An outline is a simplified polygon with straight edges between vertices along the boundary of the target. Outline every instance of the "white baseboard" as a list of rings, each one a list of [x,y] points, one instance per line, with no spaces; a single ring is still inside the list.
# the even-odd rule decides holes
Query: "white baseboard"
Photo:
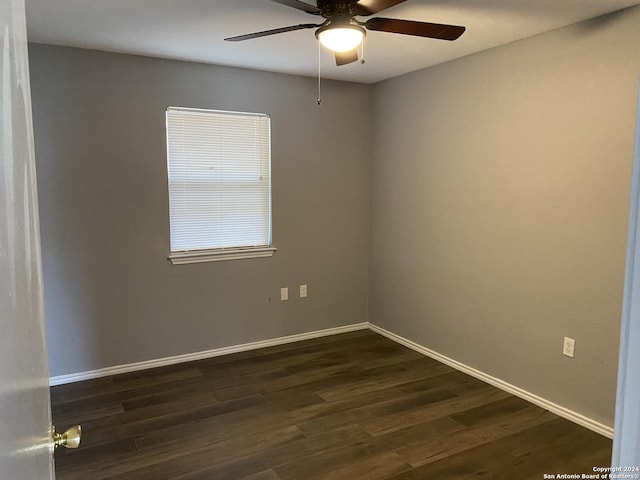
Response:
[[[427,348],[391,332],[373,324],[369,323],[369,328],[373,331],[382,335],[398,343],[460,371],[483,381],[509,393],[524,399],[549,411],[597,433],[609,438],[613,438],[613,428],[550,401],[502,380],[475,369]]]
[[[71,374],[50,377],[49,384],[54,386],[130,372],[165,366],[246,351],[301,341],[316,338],[367,329],[369,323],[361,323],[293,335],[232,346],[163,358],[122,365],[115,366],[94,370]]]

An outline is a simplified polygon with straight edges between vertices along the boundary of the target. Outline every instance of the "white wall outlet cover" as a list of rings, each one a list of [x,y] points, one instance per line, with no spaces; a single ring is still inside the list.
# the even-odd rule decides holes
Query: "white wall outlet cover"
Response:
[[[302,298],[307,297],[307,285],[300,285],[299,288],[299,296]]]
[[[281,288],[281,301],[285,301],[289,299],[289,296],[288,287],[283,287],[285,288]]]
[[[575,340],[567,337],[564,337],[563,350],[563,355],[573,358],[574,357],[575,347]]]

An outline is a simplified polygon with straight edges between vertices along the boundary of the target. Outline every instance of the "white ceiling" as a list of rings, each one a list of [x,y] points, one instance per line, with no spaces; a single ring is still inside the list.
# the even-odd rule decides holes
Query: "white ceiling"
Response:
[[[318,46],[312,30],[303,30],[239,42],[224,42],[225,37],[303,23],[318,23],[321,18],[268,0],[26,0],[28,39],[34,42],[234,66],[308,76],[318,75]],[[452,42],[378,32],[368,32],[365,44],[366,64],[355,63],[336,68],[331,52],[322,49],[322,77],[355,82],[373,83],[584,20],[640,3],[636,0],[408,0],[373,17],[378,16],[467,26],[467,31],[459,40]]]

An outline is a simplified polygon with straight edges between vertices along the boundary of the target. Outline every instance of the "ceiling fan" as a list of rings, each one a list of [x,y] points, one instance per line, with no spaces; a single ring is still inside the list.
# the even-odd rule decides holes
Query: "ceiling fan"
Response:
[[[354,17],[361,16],[369,16],[380,12],[401,3],[407,0],[316,0],[316,5],[312,5],[299,0],[270,0],[326,19],[321,23],[317,24],[307,23],[225,38],[226,41],[242,41],[277,34],[304,29],[317,28],[315,35],[320,42],[335,53],[336,63],[339,67],[359,60],[357,49],[365,36],[367,30],[417,36],[452,41],[460,37],[465,31],[465,26],[458,26],[388,18],[376,17],[363,22]]]

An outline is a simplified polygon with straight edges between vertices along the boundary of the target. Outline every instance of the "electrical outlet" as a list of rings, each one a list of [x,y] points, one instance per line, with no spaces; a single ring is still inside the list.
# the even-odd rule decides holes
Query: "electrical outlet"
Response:
[[[307,297],[307,285],[300,285],[299,288],[299,294],[300,298],[301,298]]]
[[[286,301],[290,298],[289,297],[288,287],[284,287],[282,288],[281,289],[281,301]]]
[[[564,337],[563,350],[563,355],[573,358],[574,357],[575,345],[575,340],[567,337]]]

